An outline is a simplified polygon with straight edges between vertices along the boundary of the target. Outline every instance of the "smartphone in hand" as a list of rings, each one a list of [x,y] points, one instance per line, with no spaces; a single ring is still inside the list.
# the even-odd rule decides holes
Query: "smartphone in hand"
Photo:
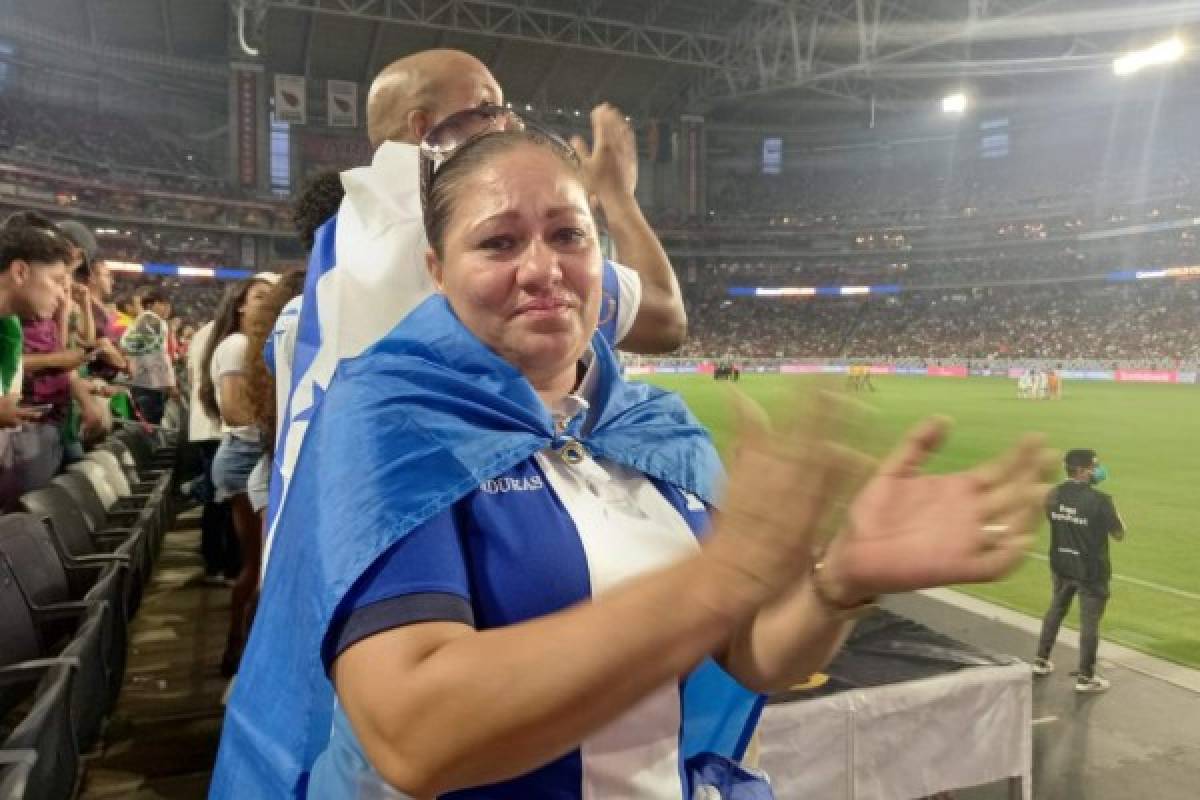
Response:
[[[37,404],[23,404],[18,406],[19,410],[32,414],[37,414],[39,417],[48,414],[54,408],[53,404],[45,403],[39,403]]]

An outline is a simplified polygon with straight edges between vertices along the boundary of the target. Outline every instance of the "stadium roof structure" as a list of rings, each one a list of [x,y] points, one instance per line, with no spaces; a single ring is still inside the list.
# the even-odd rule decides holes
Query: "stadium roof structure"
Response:
[[[1130,2],[1126,0],[0,0],[0,38],[24,44],[28,59],[44,58],[47,66],[128,80],[152,80],[156,86],[222,94],[230,60],[241,57],[232,34],[243,21],[247,46],[260,51],[268,71],[365,83],[392,58],[431,47],[456,47],[474,53],[492,68],[513,102],[572,113],[607,98],[639,118],[697,112],[717,121],[790,125],[927,105],[957,86],[1011,104],[1036,93],[1080,95],[1079,76],[1107,73],[1117,52],[1200,22],[1200,4],[1193,2]]]

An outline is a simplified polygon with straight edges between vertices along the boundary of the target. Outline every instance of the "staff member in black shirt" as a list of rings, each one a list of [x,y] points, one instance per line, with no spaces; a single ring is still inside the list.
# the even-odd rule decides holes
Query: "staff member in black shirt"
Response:
[[[1044,619],[1033,672],[1038,675],[1050,674],[1055,668],[1049,657],[1062,622],[1076,593],[1080,596],[1081,621],[1079,669],[1075,686],[1076,692],[1089,693],[1104,692],[1111,682],[1095,673],[1099,625],[1108,599],[1111,571],[1107,538],[1124,539],[1125,528],[1110,496],[1093,488],[1108,474],[1091,449],[1077,449],[1066,453],[1065,462],[1068,479],[1055,488],[1048,497],[1046,510],[1051,526],[1050,564],[1053,584],[1053,599]]]

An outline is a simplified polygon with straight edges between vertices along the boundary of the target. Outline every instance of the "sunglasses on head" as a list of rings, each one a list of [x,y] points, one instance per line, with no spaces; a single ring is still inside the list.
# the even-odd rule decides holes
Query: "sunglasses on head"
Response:
[[[531,120],[524,119],[510,109],[496,105],[488,104],[454,113],[435,125],[421,142],[419,149],[422,206],[428,231],[433,185],[438,172],[458,153],[474,141],[491,134],[514,131],[530,131],[543,138],[574,163],[578,163],[578,156],[573,147],[552,131]]]

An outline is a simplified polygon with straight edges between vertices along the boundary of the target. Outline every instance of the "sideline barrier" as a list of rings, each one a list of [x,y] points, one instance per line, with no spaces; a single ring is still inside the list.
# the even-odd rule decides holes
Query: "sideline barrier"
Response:
[[[1129,383],[1185,384],[1191,385],[1200,384],[1200,370],[1129,369],[1057,369],[1058,374],[1066,381],[1109,381]],[[957,378],[976,377],[997,377],[1017,380],[1027,369],[1023,367],[970,367],[963,365],[942,365],[920,366],[874,363],[869,368],[871,375],[890,375]],[[795,375],[846,374],[850,366],[844,363],[799,363],[757,364],[736,362],[743,374],[772,374]],[[711,375],[715,372],[716,361],[707,360],[690,363],[640,363],[627,365],[624,372],[629,376],[642,376],[658,374],[696,374]]]

